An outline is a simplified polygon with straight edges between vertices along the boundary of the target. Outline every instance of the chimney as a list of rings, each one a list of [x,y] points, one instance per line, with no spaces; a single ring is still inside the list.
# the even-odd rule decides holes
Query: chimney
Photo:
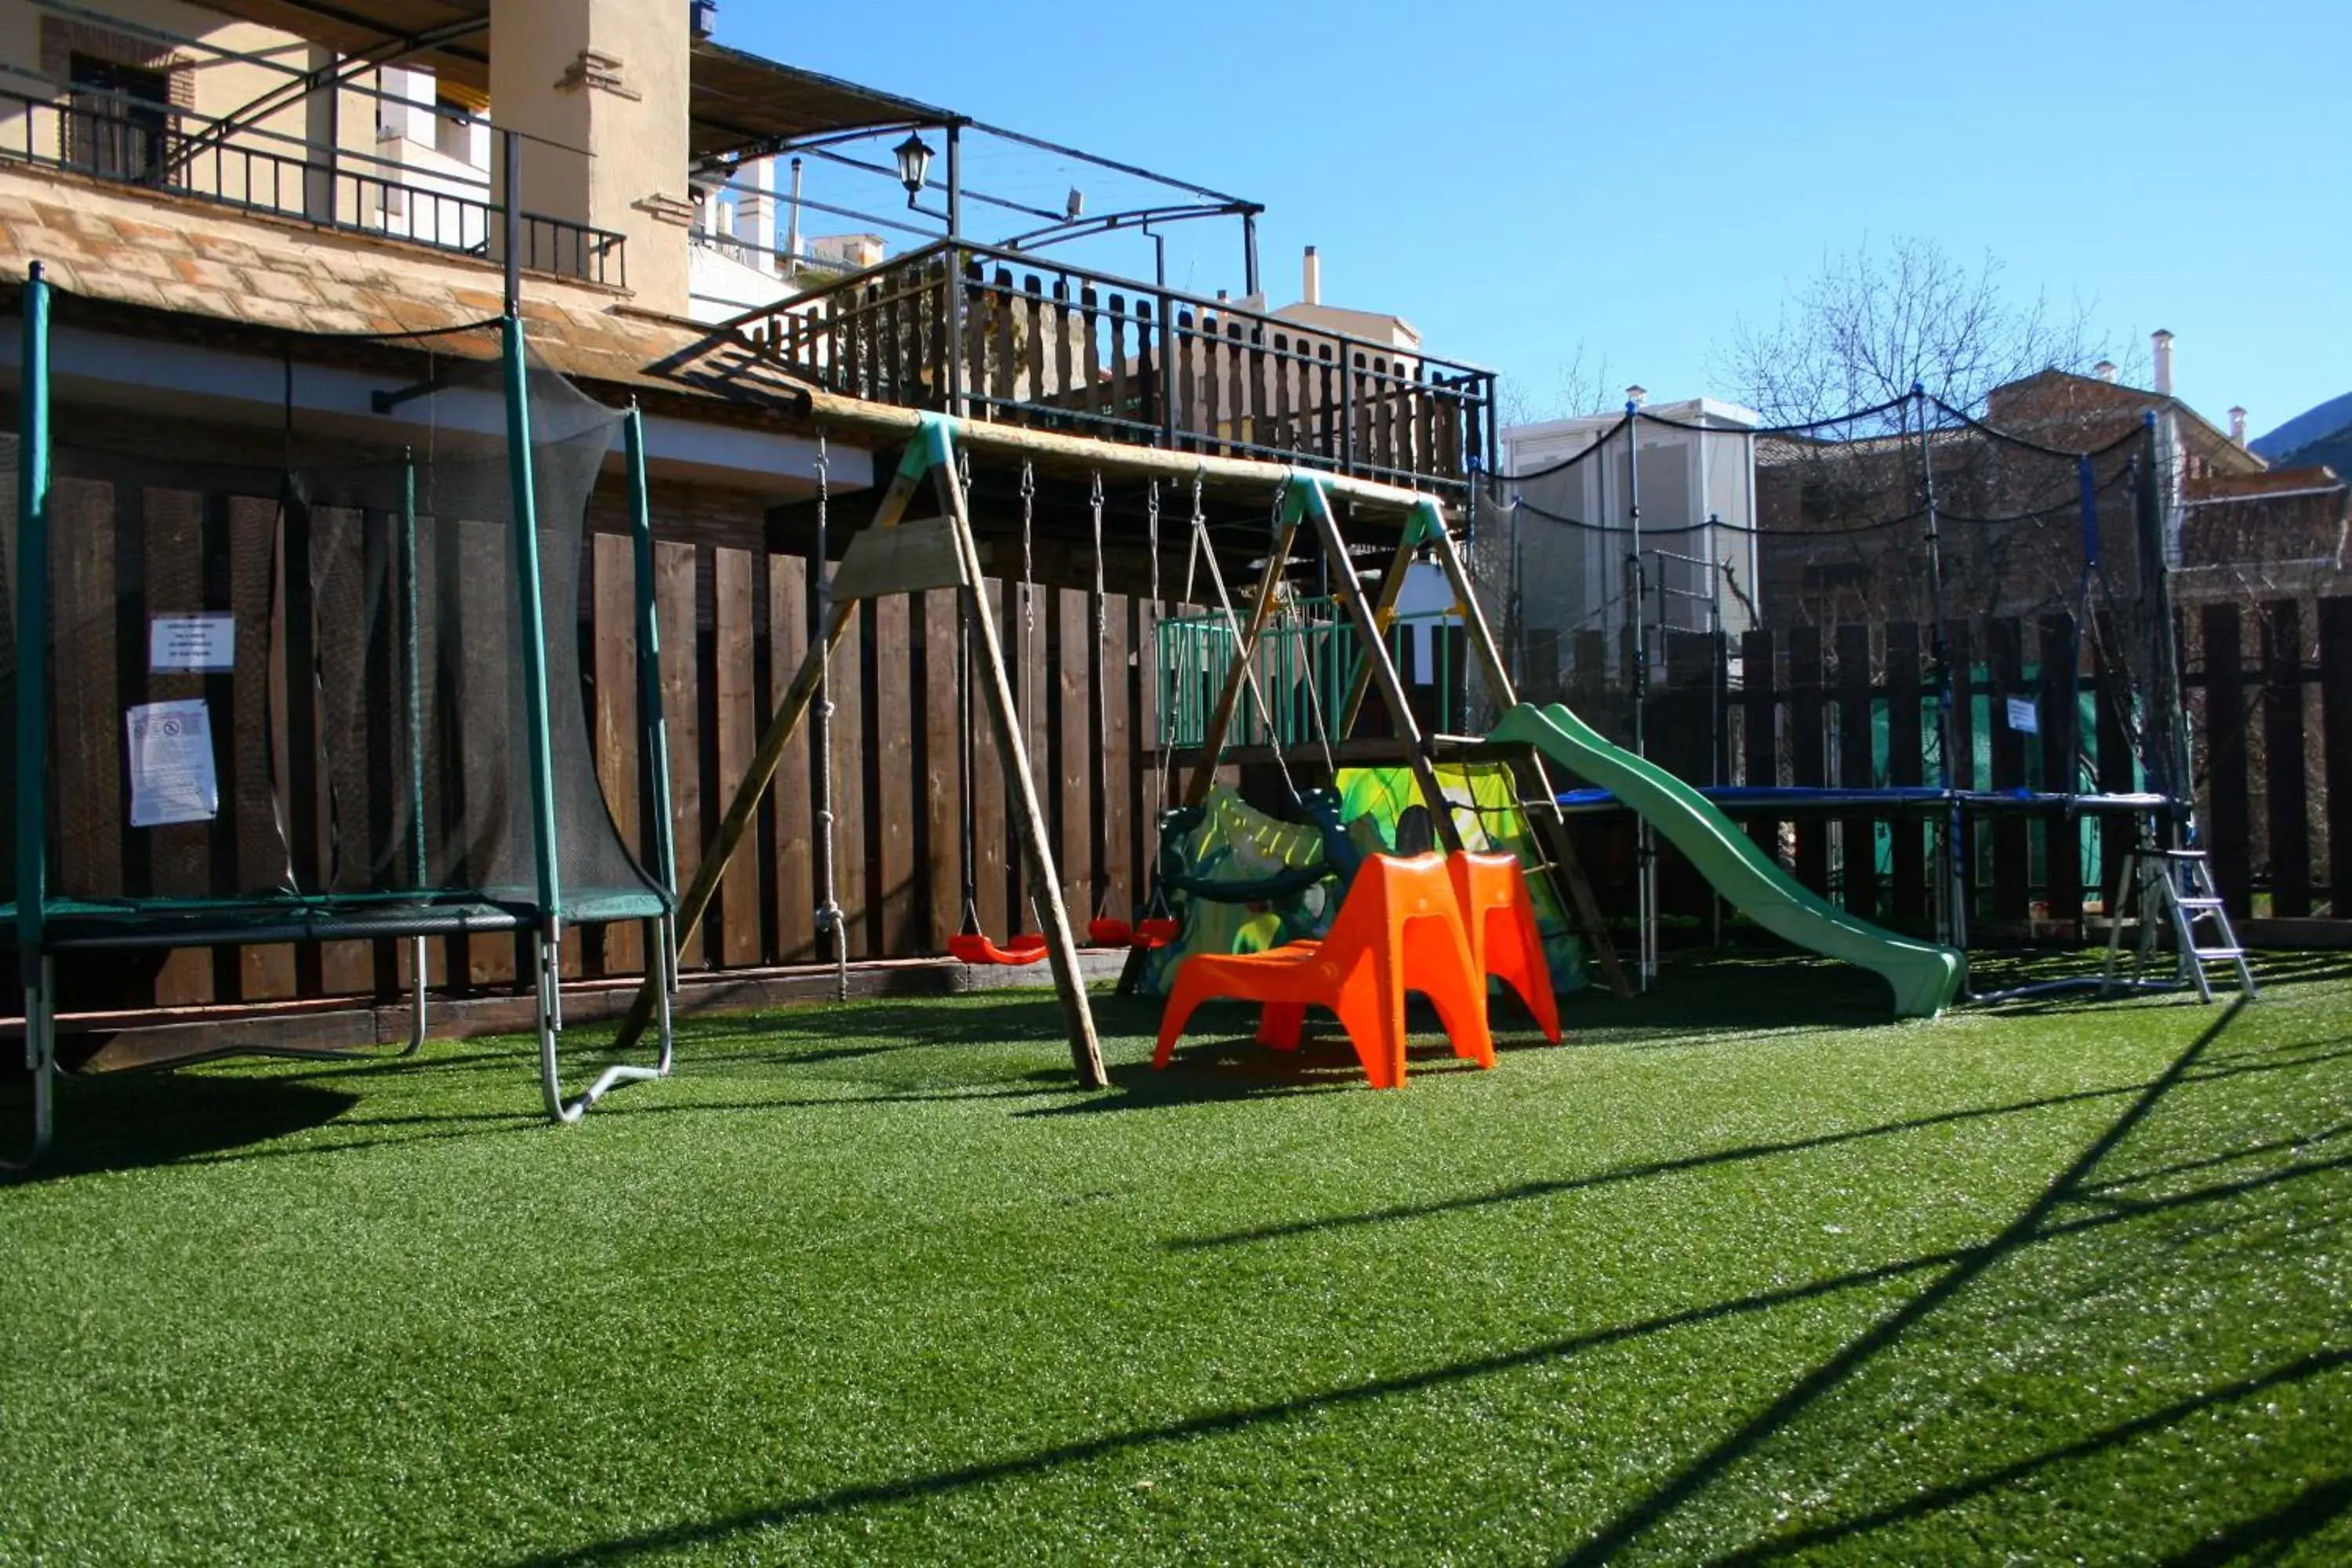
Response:
[[[750,190],[738,189],[735,207],[737,237],[750,248],[749,264],[760,270],[773,273],[777,268],[777,202],[775,195],[775,170],[773,158],[761,158],[751,161],[741,172],[749,176]]]
[[[785,262],[785,276],[795,275],[803,247],[801,226],[803,185],[803,159],[794,155],[790,163],[791,178],[787,236],[784,242]]]
[[[688,310],[688,228],[698,214],[695,195],[688,186],[688,102],[690,27],[674,6],[635,0],[491,0],[490,89],[493,124],[537,140],[517,138],[523,205],[530,212],[622,234],[626,281],[639,307],[681,316]],[[495,136],[494,189],[503,188],[504,138]]]
[[[2174,392],[2172,345],[2174,334],[2168,331],[2159,329],[2151,335],[2153,368],[2153,391],[2170,397]]]
[[[1637,408],[1645,405],[1648,393],[1646,388],[1638,384],[1634,384],[1625,387],[1625,396],[1628,404]]]
[[[1317,247],[1311,245],[1305,247],[1302,281],[1303,301],[1310,305],[1320,305],[1320,266]]]
[[[2248,412],[2243,406],[2233,406],[2229,410],[2231,440],[2242,449],[2247,444],[2247,422]]]
[[[2093,374],[2101,382],[2111,384],[2116,382],[2118,374],[2118,367],[2113,360],[2102,359],[2093,366]]]

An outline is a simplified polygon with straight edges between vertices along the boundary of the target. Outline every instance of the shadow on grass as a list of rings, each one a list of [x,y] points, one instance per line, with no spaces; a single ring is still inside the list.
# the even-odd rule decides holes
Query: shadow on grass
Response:
[[[2275,1561],[2284,1550],[2314,1535],[2352,1510],[2352,1475],[2336,1475],[2312,1483],[2279,1508],[2212,1534],[2196,1545],[2166,1560],[2168,1567],[2188,1568],[2254,1561]]]
[[[205,1163],[308,1131],[333,1122],[361,1102],[355,1093],[282,1079],[143,1074],[94,1091],[75,1092],[70,1084],[58,1099],[58,1140],[43,1163],[16,1180],[35,1183],[100,1173]],[[29,1122],[29,1090],[14,1086],[0,1098],[0,1117],[13,1127]]]
[[[1988,1470],[1947,1486],[1926,1489],[1893,1506],[1786,1534],[1710,1560],[1716,1568],[1770,1562],[1813,1552],[1834,1543],[1926,1516],[2028,1479],[2055,1466],[2089,1458],[2178,1426],[2197,1415],[2352,1366],[2352,1349],[2339,1347],[2297,1359],[2262,1374],[2207,1390],[2026,1459]],[[2231,1529],[2175,1561],[2230,1562],[2255,1544],[2278,1544],[2327,1522],[2352,1500],[2352,1483],[2338,1478],[2304,1493],[2284,1510]],[[2227,1542],[2229,1549],[2209,1558],[2202,1553]]]
[[[1919,1292],[1797,1381],[1766,1407],[1559,1559],[1566,1565],[1602,1564],[1616,1558],[1704,1490],[1739,1460],[1902,1340],[1913,1329],[1947,1305],[1965,1287],[2023,1247],[2092,1221],[2053,1226],[2052,1217],[2062,1206],[2084,1198],[2094,1172],[2183,1081],[2248,1005],[2242,996],[2229,1005],[2038,1197],[1990,1241],[1958,1255]],[[2116,1223],[2177,1206],[2180,1199],[2169,1196],[2100,1215]],[[2342,1161],[2294,1167],[2307,1172],[2341,1165]],[[2269,1184],[2273,1177],[2225,1186]]]
[[[1935,1277],[1898,1310],[1604,1532],[1621,1547],[1729,1460],[1716,1457],[1744,1450],[1952,1295],[1959,1284],[2022,1247],[2093,1235],[2210,1205],[2218,1225],[2231,1222],[2235,1201],[2310,1179],[2352,1172],[2349,1157],[2307,1163],[2166,1196],[2130,1212],[2101,1211],[2053,1222],[2070,1184],[2064,1177],[2019,1221],[1985,1243],[1913,1257],[1391,1377],[1143,1426],[1096,1435],[1017,1455],[912,1476],[845,1486],[712,1519],[687,1521],[521,1560],[517,1568],[566,1568],[714,1545],[795,1521],[959,1493],[1161,1445],[1234,1435],[1327,1412],[1369,1405],[1540,1365],[1688,1327],[1761,1313],[1925,1275]],[[2261,1393],[2352,1365],[2352,1347],[2333,1346],[2242,1383],[2229,1384],[2011,1468],[2024,1475]],[[2344,1505],[2332,1483],[2314,1489],[2282,1512],[2237,1528],[2265,1541],[2316,1528]],[[2170,1081],[2159,1079],[2068,1173],[2085,1171],[2151,1109]],[[1843,1522],[1850,1536],[1910,1517],[1908,1502],[1881,1520],[1870,1515]],[[2003,1471],[1945,1488],[1951,1502],[2002,1482]],[[1802,1548],[1785,1535],[1746,1549],[1758,1561]]]
[[[2118,1097],[2146,1089],[2145,1083],[2110,1089],[2085,1090],[1999,1105],[1969,1108],[1793,1140],[1732,1146],[1698,1154],[1642,1163],[1581,1176],[1518,1184],[1486,1193],[1192,1237],[1171,1238],[1163,1245],[1171,1251],[1201,1250],[1431,1217],[1708,1168],[1712,1166],[1807,1152],[1956,1123],[2015,1115],[2063,1105]]]

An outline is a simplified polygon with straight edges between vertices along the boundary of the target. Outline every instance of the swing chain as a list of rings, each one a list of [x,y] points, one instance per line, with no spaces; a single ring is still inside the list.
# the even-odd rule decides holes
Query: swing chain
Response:
[[[847,935],[835,889],[832,739],[835,712],[827,660],[820,664],[815,704],[819,760],[814,816],[820,836],[818,930],[831,935],[835,963],[835,999],[845,1003],[848,998]],[[829,620],[833,597],[827,557],[829,552],[829,453],[824,430],[819,426],[814,468],[816,488],[815,556],[816,594],[820,624]]]
[[[1023,552],[1023,600],[1024,639],[1024,659],[1029,652],[1026,645],[1034,627],[1034,583],[1033,544],[1033,521],[1035,483],[1034,468],[1024,458],[1020,483],[1022,549]]]

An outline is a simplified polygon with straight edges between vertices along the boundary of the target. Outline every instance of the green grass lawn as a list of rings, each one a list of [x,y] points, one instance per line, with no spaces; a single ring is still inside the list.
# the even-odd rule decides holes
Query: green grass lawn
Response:
[[[522,1041],[449,1043],[416,1065],[247,1063],[78,1087],[64,1100],[65,1156],[45,1178],[0,1189],[0,1563],[1299,1562],[2352,1561],[2352,970],[2282,958],[2255,1005],[2075,1000],[1888,1025],[1866,976],[1782,959],[1676,965],[1650,1000],[1571,999],[1566,1049],[1515,1035],[1491,1074],[1455,1063],[1426,1035],[1404,1092],[1370,1092],[1336,1041],[1290,1063],[1238,1042],[1239,1015],[1209,1016],[1167,1074],[1148,1068],[1152,1005],[1100,1000],[1113,1090],[1078,1094],[1043,993],[833,1008],[693,1024],[672,1082],[622,1090],[576,1129],[543,1126]]]

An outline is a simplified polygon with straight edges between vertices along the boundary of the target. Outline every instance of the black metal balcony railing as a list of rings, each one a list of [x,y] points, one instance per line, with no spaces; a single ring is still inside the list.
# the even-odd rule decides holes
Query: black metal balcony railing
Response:
[[[485,180],[421,172],[362,153],[326,149],[251,126],[218,137],[205,132],[214,122],[185,110],[134,116],[84,91],[68,103],[0,88],[0,158],[68,171],[138,188],[475,257],[489,257],[504,230],[504,211]],[[520,223],[520,265],[527,269],[625,288],[625,238],[621,234],[526,211]]]
[[[1177,450],[1297,462],[1426,489],[1461,487],[1475,466],[1491,472],[1495,436],[1493,373],[1217,301],[1037,261],[1034,255],[945,240],[729,322],[765,354],[828,390],[876,401]]]

